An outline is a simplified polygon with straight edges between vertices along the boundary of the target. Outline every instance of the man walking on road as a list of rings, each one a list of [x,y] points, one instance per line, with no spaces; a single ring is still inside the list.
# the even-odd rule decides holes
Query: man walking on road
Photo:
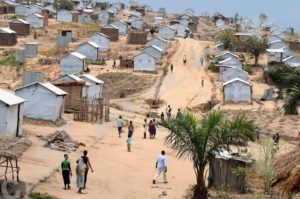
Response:
[[[88,157],[87,156],[88,152],[86,149],[83,153],[83,156],[81,157],[83,161],[86,166],[85,172],[84,175],[85,176],[84,181],[84,185],[83,189],[87,188],[86,187],[88,172],[90,168],[92,173],[93,173],[93,171],[92,166]]]
[[[174,67],[172,63],[170,66],[170,68],[172,73],[173,73],[173,69]]]
[[[118,121],[117,119],[117,124],[118,130],[119,138],[121,138],[121,136],[123,125],[123,121],[122,116],[119,116]]]
[[[161,155],[158,156],[156,163],[156,169],[157,169],[155,177],[153,179],[153,184],[155,184],[157,179],[162,172],[163,172],[164,183],[168,183],[167,178],[167,174],[166,176],[167,170],[167,161],[165,155],[165,151],[163,151],[162,150]]]
[[[200,58],[201,67],[202,65],[203,67],[204,61],[204,59],[203,54]]]

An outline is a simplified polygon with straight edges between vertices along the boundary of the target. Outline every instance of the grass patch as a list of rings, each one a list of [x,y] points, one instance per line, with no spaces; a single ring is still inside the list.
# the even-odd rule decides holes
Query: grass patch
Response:
[[[47,194],[44,194],[32,192],[31,194],[30,192],[29,198],[34,199],[58,199],[54,197]]]
[[[52,57],[57,56],[62,53],[60,49],[57,48],[53,48],[45,51],[40,52],[40,54],[45,56],[48,57]]]
[[[99,59],[101,60],[91,60],[87,61],[87,64],[90,65],[106,65],[106,61],[103,59]]]
[[[19,67],[23,65],[23,63],[18,61],[16,61],[15,56],[15,55],[11,53],[9,54],[5,57],[2,59],[0,59],[0,65],[9,66],[14,66]]]
[[[244,65],[243,68],[244,72],[245,71],[250,75],[254,74],[253,73],[253,71],[252,67],[248,65]]]

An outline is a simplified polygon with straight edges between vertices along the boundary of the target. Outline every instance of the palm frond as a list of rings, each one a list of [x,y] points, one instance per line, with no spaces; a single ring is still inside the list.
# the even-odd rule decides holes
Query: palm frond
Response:
[[[294,85],[290,88],[289,88],[286,96],[284,106],[285,114],[298,114],[298,107],[300,100],[300,83]]]

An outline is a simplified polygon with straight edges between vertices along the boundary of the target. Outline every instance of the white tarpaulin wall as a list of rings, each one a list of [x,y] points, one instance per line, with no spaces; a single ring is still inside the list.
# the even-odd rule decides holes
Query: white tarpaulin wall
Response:
[[[23,104],[18,104],[11,106],[6,106],[6,104],[0,102],[0,136],[13,136],[22,135],[22,129],[23,111]],[[19,109],[20,107],[20,111],[18,111]]]
[[[24,116],[31,118],[37,119],[54,121],[54,122],[61,118],[63,111],[64,101],[64,97],[62,96],[57,96],[56,94],[49,90],[41,86],[37,86],[33,85],[16,91],[16,95],[26,100],[24,104]]]

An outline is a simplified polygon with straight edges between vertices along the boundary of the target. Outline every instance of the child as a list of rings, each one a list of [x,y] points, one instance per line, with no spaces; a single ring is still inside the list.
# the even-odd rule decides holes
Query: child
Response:
[[[131,143],[132,139],[129,135],[127,141],[127,146],[128,152],[131,152]]]

